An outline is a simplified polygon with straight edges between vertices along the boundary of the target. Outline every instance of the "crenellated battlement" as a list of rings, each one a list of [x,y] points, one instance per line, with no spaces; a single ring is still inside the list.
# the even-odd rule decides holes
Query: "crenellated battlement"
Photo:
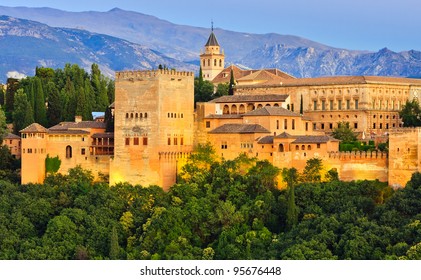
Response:
[[[115,73],[115,75],[116,81],[121,80],[140,80],[146,78],[152,78],[160,76],[182,77],[194,77],[194,72],[180,71],[165,69],[159,69],[157,70],[150,70],[128,71],[119,71]]]
[[[388,157],[388,153],[384,152],[372,151],[367,152],[363,151],[350,151],[352,152],[346,151],[348,152],[329,152],[327,156],[331,159],[346,160],[354,160],[354,159],[359,160],[363,160],[382,159],[387,159]]]
[[[158,155],[159,155],[159,159],[187,159],[191,154],[191,152],[159,152]]]
[[[398,128],[392,129],[389,131],[389,135],[392,134],[410,133],[419,133],[421,131],[421,127],[401,127],[403,128]]]

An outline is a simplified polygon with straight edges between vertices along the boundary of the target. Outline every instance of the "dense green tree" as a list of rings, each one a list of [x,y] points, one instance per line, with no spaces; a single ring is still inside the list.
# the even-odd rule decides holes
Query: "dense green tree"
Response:
[[[235,81],[233,70],[234,69],[231,69],[230,74],[230,80],[229,84],[228,95],[234,95]]]
[[[312,158],[308,160],[307,159],[306,165],[302,173],[301,180],[304,182],[320,182],[322,177],[323,164],[321,159],[319,158]]]
[[[416,127],[421,126],[421,110],[420,105],[417,99],[413,98],[415,99],[409,100],[403,105],[402,109],[399,113],[399,115],[403,122],[404,127]]]
[[[356,135],[352,128],[350,126],[349,122],[348,122],[343,121],[338,123],[338,127],[333,129],[332,134],[333,137],[344,142],[349,142],[356,141]]]
[[[60,100],[60,97],[59,92],[57,88],[53,82],[48,82],[47,86],[49,94],[48,93],[47,104],[48,104],[47,109],[47,113],[46,111],[48,122],[48,126],[50,127],[55,125],[62,121],[62,104]]]
[[[0,106],[4,106],[5,102],[5,91],[3,87],[3,86],[0,85]]]
[[[220,83],[217,85],[216,94],[215,92],[214,97],[220,97],[226,95],[230,94],[229,93],[229,84],[227,83]]]
[[[48,126],[47,120],[47,116],[44,93],[42,85],[41,79],[35,76],[34,81],[34,96],[35,100],[34,107],[34,121],[44,126]]]
[[[6,134],[7,125],[6,122],[6,116],[3,110],[2,106],[0,106],[0,145],[2,145],[4,135]]]
[[[5,98],[5,105],[4,109],[8,122],[12,122],[12,115],[14,107],[14,100],[15,94],[18,89],[19,85],[19,80],[12,78],[8,78],[7,81],[6,86],[7,86]]]
[[[26,95],[23,91],[23,89],[19,89],[16,94],[15,97],[15,107],[13,112],[13,116],[14,132],[18,135],[19,131],[31,124],[34,123],[33,112]]]

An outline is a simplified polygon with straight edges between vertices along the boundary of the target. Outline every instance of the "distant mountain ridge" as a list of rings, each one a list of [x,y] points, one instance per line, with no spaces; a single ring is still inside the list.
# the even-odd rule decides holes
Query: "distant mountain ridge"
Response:
[[[147,50],[157,55],[153,60],[140,63],[140,69],[146,69],[158,61],[166,61],[161,63],[182,70],[191,70],[198,71],[199,55],[210,33],[210,29],[175,24],[155,17],[136,12],[126,11],[116,8],[106,12],[69,12],[48,8],[0,7],[0,13],[16,17],[38,21],[62,30],[73,30],[65,33],[70,36],[81,36],[85,38],[78,41],[97,56],[103,58],[107,57],[114,62],[107,62],[104,67],[112,71],[132,68],[137,66],[132,59],[117,61],[122,54],[129,58],[129,54],[117,50],[115,58],[111,59],[113,48],[107,45],[105,39],[95,41],[82,34],[94,33],[98,36],[113,36],[116,41],[119,37],[127,45],[136,46],[137,57]],[[229,31],[216,28],[215,33],[221,46],[225,53],[227,66],[232,63],[251,68],[271,68],[275,67],[297,77],[314,77],[332,75],[372,75],[421,77],[421,52],[414,50],[396,53],[385,48],[376,52],[341,49],[327,46],[319,43],[292,35],[266,34],[254,34]],[[101,56],[96,49],[107,48],[107,56]],[[87,54],[87,61],[92,61],[92,57]],[[149,52],[145,57],[151,56]],[[124,51],[130,51],[130,47]]]
[[[195,65],[176,60],[144,46],[106,35],[93,33],[83,30],[64,28],[54,28],[38,22],[6,16],[0,16],[0,81],[5,81],[7,73],[14,71],[28,75],[33,75],[36,66],[56,68],[63,68],[66,63],[75,63],[88,70],[94,62],[99,65],[104,74],[113,77],[115,71],[130,69],[155,69],[160,64],[193,71],[197,68]]]

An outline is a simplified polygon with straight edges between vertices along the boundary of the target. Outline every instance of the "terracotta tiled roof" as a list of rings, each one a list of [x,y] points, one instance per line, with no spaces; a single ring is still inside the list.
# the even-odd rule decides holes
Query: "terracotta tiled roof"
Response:
[[[61,130],[74,129],[93,128],[106,128],[106,123],[102,122],[90,121],[83,121],[79,122],[62,122],[57,125],[56,125],[52,127],[48,129],[50,130]]]
[[[242,117],[242,115],[236,114],[221,114],[223,115],[217,114],[213,114],[206,116],[205,119],[241,119]]]
[[[88,132],[84,130],[48,130],[48,134],[52,134],[69,135],[89,135],[89,132]]]
[[[300,117],[300,115],[299,114],[288,110],[281,107],[270,107],[269,106],[261,108],[245,113],[244,116],[283,116]]]
[[[105,133],[96,133],[92,135],[92,138],[114,138],[114,133],[112,132],[107,132]]]
[[[205,46],[219,46],[219,44],[213,31],[212,31]]]
[[[47,131],[47,129],[41,125],[37,123],[33,123],[20,131],[22,133],[46,133]]]
[[[258,144],[273,144],[274,136],[265,136],[263,137],[258,140]]]
[[[234,65],[230,65],[230,66],[222,70],[212,81],[214,83],[226,83],[230,81],[231,75],[231,71],[232,69],[235,81],[240,81],[244,77],[251,75],[266,75],[266,79],[274,80],[278,83],[283,80],[296,79],[296,78],[278,69],[261,69],[257,70],[249,69],[242,69],[239,67]],[[246,80],[250,80],[250,78],[245,78]]]
[[[399,84],[408,84],[421,85],[421,79],[406,78],[396,77],[372,76],[331,76],[327,77],[307,78],[290,79],[283,80],[281,85],[277,80],[272,83],[269,81],[265,83],[259,85],[288,86],[316,86],[346,84],[365,84],[376,83]],[[253,87],[253,85],[239,85],[239,87]]]
[[[254,94],[252,95],[228,95],[220,97],[210,101],[210,102],[215,103],[234,103],[253,102],[285,102],[289,95],[283,94],[285,95],[275,94],[268,94],[266,95]]]
[[[248,75],[252,72],[249,70],[244,70],[234,65],[230,65],[230,66],[222,70],[212,81],[212,83],[229,83],[231,75],[231,70],[233,71],[234,79],[238,79],[246,75]]]
[[[7,133],[3,138],[4,139],[10,139],[8,140],[17,139],[17,140],[20,139],[22,138],[17,135],[11,133]]]
[[[340,141],[336,139],[328,136],[327,135],[317,136],[309,135],[305,135],[307,136],[299,136],[293,137],[297,139],[292,142],[293,143],[297,144],[312,143],[326,143],[330,141],[336,141],[334,142]]]
[[[221,126],[209,132],[209,133],[214,134],[244,134],[263,133],[270,133],[270,131],[269,131],[260,125],[256,124],[225,124]]]
[[[287,139],[296,138],[296,136],[292,136],[292,135],[285,132],[282,133],[274,137],[276,138]]]

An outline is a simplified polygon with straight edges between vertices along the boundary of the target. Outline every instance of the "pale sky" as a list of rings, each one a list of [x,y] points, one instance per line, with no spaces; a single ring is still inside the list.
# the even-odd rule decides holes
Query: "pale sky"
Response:
[[[12,7],[20,6],[33,7],[49,7],[69,11],[107,11],[116,7],[126,10],[136,11],[163,19],[173,23],[201,27],[210,27],[212,19],[215,27],[233,31],[263,34],[273,32],[285,35],[295,35],[334,47],[358,50],[365,50],[376,51],[385,47],[395,51],[412,50],[421,50],[421,0],[295,0],[291,1],[279,0],[215,0],[211,1],[197,0],[67,0],[2,0],[0,5]]]

